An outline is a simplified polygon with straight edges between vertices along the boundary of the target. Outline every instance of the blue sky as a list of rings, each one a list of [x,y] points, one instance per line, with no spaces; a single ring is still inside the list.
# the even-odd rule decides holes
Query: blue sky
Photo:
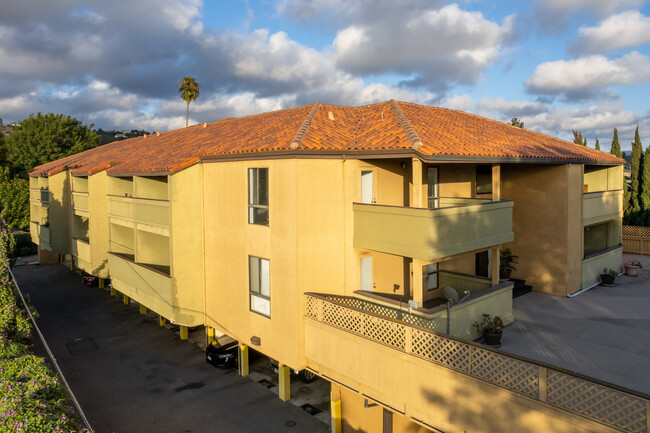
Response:
[[[505,122],[516,116],[522,119],[528,129],[572,140],[572,129],[580,130],[593,148],[597,136],[604,151],[610,147],[613,128],[618,128],[622,148],[628,150],[637,124],[645,146],[650,145],[650,5],[642,0],[535,0],[531,1],[353,0],[132,0],[125,2],[74,0],[33,0],[21,2],[0,0],[0,117],[6,122],[19,121],[34,112],[59,112],[75,116],[104,129],[140,129],[163,131],[184,126],[185,104],[178,96],[175,82],[190,74],[202,84],[201,97],[190,105],[190,123],[211,122],[226,117],[241,116],[316,102],[355,106],[394,99],[463,110]]]

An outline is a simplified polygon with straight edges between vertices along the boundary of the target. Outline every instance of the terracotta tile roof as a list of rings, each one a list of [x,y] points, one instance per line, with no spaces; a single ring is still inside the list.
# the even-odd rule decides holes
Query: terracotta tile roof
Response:
[[[316,104],[216,122],[112,143],[36,167],[31,176],[50,175],[68,169],[77,174],[92,174],[102,170],[115,174],[173,173],[198,162],[204,157],[234,154],[248,154],[255,159],[255,152],[291,151],[297,149],[301,151],[380,151],[385,150],[418,152],[425,158],[438,156],[459,157],[536,159],[586,162],[593,161],[617,164],[624,162],[610,154],[598,151],[566,141],[460,111],[401,102],[390,101],[359,107],[349,107],[321,104]]]

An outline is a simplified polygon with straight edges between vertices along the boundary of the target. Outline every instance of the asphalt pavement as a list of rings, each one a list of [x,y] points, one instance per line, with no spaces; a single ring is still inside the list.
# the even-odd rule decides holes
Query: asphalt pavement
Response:
[[[39,315],[37,322],[95,432],[137,433],[209,433],[284,432],[317,433],[331,431],[328,426],[304,410],[288,402],[283,402],[274,393],[255,381],[239,376],[236,369],[220,370],[206,363],[204,352],[194,344],[180,339],[166,327],[160,327],[154,315],[139,315],[137,305],[124,305],[121,297],[110,297],[108,290],[84,286],[79,276],[60,264],[16,266],[13,272],[23,293],[28,294]]]

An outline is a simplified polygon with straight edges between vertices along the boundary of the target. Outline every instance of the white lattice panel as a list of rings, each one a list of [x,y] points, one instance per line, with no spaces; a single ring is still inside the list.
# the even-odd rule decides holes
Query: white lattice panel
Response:
[[[573,376],[560,372],[549,370],[548,377],[548,402],[565,409],[622,429],[631,432],[646,432],[647,426],[647,402],[640,398]]]
[[[413,329],[411,336],[411,353],[432,362],[457,370],[465,372],[469,372],[470,360],[470,346],[454,340],[443,338],[427,332]]]
[[[535,397],[539,397],[539,367],[533,364],[493,352],[479,348],[474,348],[472,359],[472,367],[471,374],[484,380],[504,387],[513,390]]]

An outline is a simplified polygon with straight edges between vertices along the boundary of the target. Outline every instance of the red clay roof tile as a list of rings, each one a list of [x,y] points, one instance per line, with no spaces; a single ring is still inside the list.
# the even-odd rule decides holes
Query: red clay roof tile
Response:
[[[290,151],[292,142],[299,142],[298,149],[305,151],[333,151],[414,150],[414,145],[421,154],[435,157],[439,155],[465,157],[545,159],[572,160],[586,162],[593,161],[620,164],[624,161],[610,154],[521,128],[460,111],[402,102],[389,101],[360,107],[347,107],[323,104],[298,107],[240,118],[226,119],[216,122],[112,143],[36,167],[31,176],[54,174],[68,168],[73,174],[93,174],[102,170],[115,174],[175,172],[199,162],[201,157],[234,154],[249,154],[255,159],[255,152]]]

